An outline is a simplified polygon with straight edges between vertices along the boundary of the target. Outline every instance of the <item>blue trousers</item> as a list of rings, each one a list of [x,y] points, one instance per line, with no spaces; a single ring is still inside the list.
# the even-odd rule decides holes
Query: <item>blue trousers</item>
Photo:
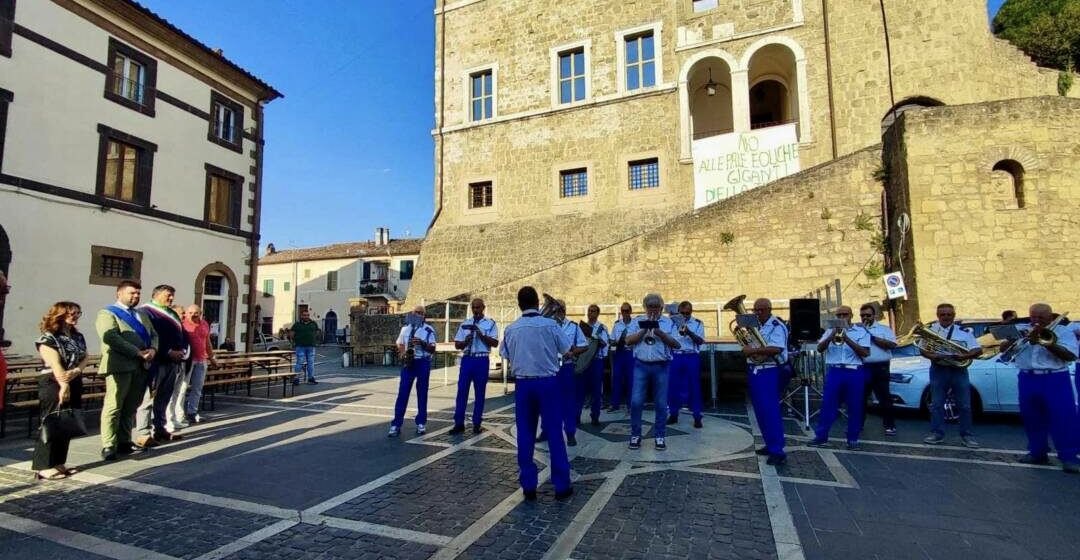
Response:
[[[929,371],[931,390],[931,431],[938,434],[944,435],[944,407],[947,389],[951,386],[953,395],[958,407],[960,436],[972,435],[972,417],[970,381],[967,369],[947,366],[940,366],[931,364]]]
[[[294,373],[300,373],[306,369],[306,375],[308,380],[314,379],[314,369],[315,347],[295,347],[295,358]]]
[[[410,366],[401,368],[399,386],[396,400],[392,425],[400,428],[402,426],[410,394],[415,380],[416,387],[418,410],[416,424],[426,424],[428,390],[431,365],[431,358],[416,358]]]
[[[670,366],[670,385],[668,389],[668,396],[669,414],[677,418],[682,404],[688,404],[695,420],[701,419],[703,410],[701,390],[700,373],[701,359],[699,353],[675,353]]]
[[[625,402],[629,404],[632,387],[634,363],[633,352],[628,349],[624,349],[615,351],[612,362],[612,394],[610,398],[610,405],[616,409]]]
[[[584,374],[575,377],[575,386],[576,392],[575,397],[575,423],[580,419],[580,412],[584,406],[587,392],[590,396],[590,417],[594,420],[599,420],[602,403],[603,373],[605,360],[601,358],[595,358]]]
[[[488,381],[490,364],[488,356],[463,356],[460,365],[454,419],[455,425],[463,425],[465,417],[469,391],[471,385],[474,392],[474,408],[472,418],[473,426],[481,426],[484,407],[486,385]]]
[[[630,406],[631,418],[631,436],[642,436],[642,413],[648,384],[652,382],[655,411],[654,430],[654,437],[664,437],[668,412],[667,406],[668,398],[669,368],[670,361],[645,362],[635,359],[633,375],[633,386]]]
[[[778,383],[777,379],[784,375],[783,369],[779,367],[769,367],[754,371],[751,365],[748,381],[751,401],[760,430],[765,441],[765,446],[771,456],[786,456],[784,449],[785,441],[780,403],[780,396],[777,392]]]
[[[839,407],[841,398],[845,401],[848,415],[847,441],[852,444],[858,441],[861,429],[864,402],[865,373],[861,365],[856,369],[849,369],[828,365],[826,373],[823,398],[816,433],[816,440],[821,441],[827,440],[832,426],[839,414]]]
[[[557,379],[553,377],[535,378],[519,378],[515,381],[515,418],[517,437],[517,456],[519,468],[519,481],[522,488],[529,491],[536,490],[538,483],[538,471],[533,459],[536,432],[538,420],[543,430],[549,434],[557,434],[563,421],[563,400],[558,387]],[[548,437],[548,443],[550,456],[551,478],[556,492],[562,492],[570,488],[570,467],[565,443],[561,437]]]
[[[1059,458],[1064,462],[1077,462],[1078,436],[1074,431],[1076,423],[1077,412],[1073,391],[1068,372],[1037,374],[1021,370],[1018,377],[1019,404],[1025,430],[1027,435],[1029,453],[1035,458],[1045,458],[1049,453],[1048,436],[1052,437]]]
[[[575,367],[574,363],[567,363],[562,365],[556,376],[558,392],[558,398],[562,413],[563,425],[562,427],[567,436],[575,435],[579,416],[580,408],[577,404],[577,389],[574,372]],[[550,437],[553,432],[544,431]]]

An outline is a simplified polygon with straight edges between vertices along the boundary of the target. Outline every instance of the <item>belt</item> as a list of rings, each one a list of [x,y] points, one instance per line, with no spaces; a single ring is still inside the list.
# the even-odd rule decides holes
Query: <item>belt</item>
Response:
[[[679,355],[690,355],[699,354],[699,352],[695,350],[691,350],[693,351],[675,351],[672,353]]]
[[[886,364],[890,362],[890,360],[880,360],[882,361],[864,362],[864,365],[869,365]]]
[[[657,364],[666,363],[670,361],[671,360],[645,360],[637,359],[637,361],[638,361],[645,364]]]
[[[519,381],[527,381],[545,379],[550,378],[554,378],[555,376],[554,374],[550,375],[545,374],[543,375],[525,375],[515,374],[516,380]]]
[[[859,365],[845,364],[827,364],[827,367],[831,367],[854,370],[859,368]]]
[[[1048,374],[1061,373],[1068,374],[1069,372],[1067,368],[1065,369],[1032,369],[1020,370],[1020,374],[1026,374],[1041,375]]]
[[[465,357],[489,357],[489,353],[466,353],[462,355]]]
[[[749,369],[751,373],[756,373],[770,369],[779,369],[780,366],[774,364],[770,365],[750,365]]]

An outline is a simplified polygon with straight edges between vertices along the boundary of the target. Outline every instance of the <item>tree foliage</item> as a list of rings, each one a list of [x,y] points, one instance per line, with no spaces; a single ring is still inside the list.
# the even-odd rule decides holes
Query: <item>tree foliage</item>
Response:
[[[1009,41],[1025,52],[1037,65],[1064,70],[1080,69],[1080,0],[1006,0],[993,20],[993,32],[998,36]]]

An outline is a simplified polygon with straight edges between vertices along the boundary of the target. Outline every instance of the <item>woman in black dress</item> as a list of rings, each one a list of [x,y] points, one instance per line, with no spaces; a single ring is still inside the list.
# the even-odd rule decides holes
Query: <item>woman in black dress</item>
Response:
[[[42,335],[36,343],[38,351],[46,366],[39,379],[39,398],[42,417],[60,408],[81,408],[82,386],[81,371],[87,361],[86,343],[83,335],[75,328],[82,313],[79,305],[72,302],[58,302],[52,306],[43,318],[40,327]],[[68,439],[52,438],[45,444],[39,435],[33,454],[32,466],[38,479],[53,480],[66,477],[77,472],[65,466],[70,443]]]

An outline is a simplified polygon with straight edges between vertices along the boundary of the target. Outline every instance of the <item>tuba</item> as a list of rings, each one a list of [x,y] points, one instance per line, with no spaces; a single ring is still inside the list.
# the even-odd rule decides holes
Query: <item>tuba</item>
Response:
[[[737,324],[737,319],[733,319],[729,324],[729,329],[740,345],[744,347],[759,348],[765,348],[767,344],[757,327],[742,327]],[[723,310],[731,311],[739,315],[746,315],[747,313],[744,303],[745,294],[731,299],[723,306]],[[761,365],[770,359],[756,356],[749,359],[755,364]],[[778,358],[771,359],[779,364]]]
[[[558,301],[558,300],[549,294],[543,292],[542,296],[543,300],[543,305],[539,311],[541,315],[546,318],[553,318],[555,314],[562,306]]]
[[[957,354],[966,352],[970,350],[932,331],[921,323],[916,323],[913,327],[910,334],[915,337],[915,345],[922,350],[933,353],[946,354]],[[971,365],[972,358],[958,359],[947,358],[940,361],[945,365],[954,367],[965,368]]]

